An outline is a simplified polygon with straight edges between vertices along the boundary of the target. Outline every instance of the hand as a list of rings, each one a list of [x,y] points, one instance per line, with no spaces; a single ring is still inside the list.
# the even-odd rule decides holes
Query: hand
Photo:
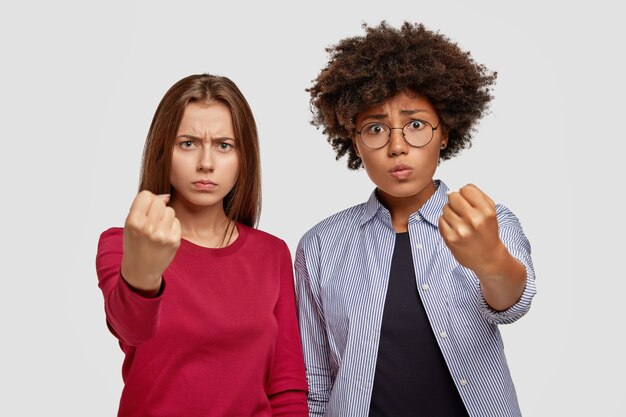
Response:
[[[169,200],[169,195],[157,195],[145,190],[137,195],[132,204],[124,226],[124,243],[121,271],[123,277],[131,287],[147,295],[156,295],[161,287],[162,275],[173,259],[180,244],[181,236],[181,227],[173,209],[166,205]]]
[[[501,264],[508,252],[499,237],[495,203],[490,198],[474,185],[470,184],[463,187],[457,192],[451,192],[448,197],[448,203],[444,206],[442,215],[439,220],[439,230],[446,244],[459,264],[474,271],[478,277],[491,276],[498,273]]]

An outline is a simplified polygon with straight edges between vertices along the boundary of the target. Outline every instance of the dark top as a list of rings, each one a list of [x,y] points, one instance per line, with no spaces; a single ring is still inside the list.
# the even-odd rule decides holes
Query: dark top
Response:
[[[394,417],[435,416],[439,417],[468,416],[459,394],[455,386],[431,328],[421,300],[418,294],[409,237],[409,233],[397,233],[382,322],[379,348],[370,407],[370,417]]]

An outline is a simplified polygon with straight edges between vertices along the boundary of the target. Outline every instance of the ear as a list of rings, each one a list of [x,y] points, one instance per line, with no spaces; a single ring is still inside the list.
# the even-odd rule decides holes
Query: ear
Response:
[[[352,145],[358,157],[361,158],[361,157],[357,143],[357,142],[354,135],[353,134],[351,141],[352,141]]]
[[[441,144],[441,150],[445,149],[448,145],[448,132],[446,128],[442,129]]]

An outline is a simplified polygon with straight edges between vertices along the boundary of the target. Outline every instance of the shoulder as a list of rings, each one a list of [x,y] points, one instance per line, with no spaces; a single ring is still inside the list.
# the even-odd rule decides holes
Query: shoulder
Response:
[[[285,242],[280,238],[262,230],[253,228],[239,223],[237,224],[239,231],[246,234],[246,241],[251,244],[268,248],[286,248],[287,246]]]
[[[305,233],[301,239],[299,246],[306,247],[315,242],[328,241],[332,241],[353,231],[358,229],[361,221],[365,212],[366,203],[362,203],[341,211],[330,216],[319,222]]]
[[[100,236],[98,245],[99,251],[104,248],[113,248],[117,247],[121,248],[123,241],[123,233],[124,229],[121,227],[112,227],[102,232]]]

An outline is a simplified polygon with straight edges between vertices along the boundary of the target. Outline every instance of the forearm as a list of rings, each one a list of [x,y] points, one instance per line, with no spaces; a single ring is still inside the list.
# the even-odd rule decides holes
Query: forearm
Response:
[[[502,311],[506,310],[518,302],[524,291],[527,273],[523,264],[511,255],[504,245],[502,244],[492,262],[488,262],[482,265],[474,271],[479,279],[482,294],[485,301],[494,311]]]
[[[133,289],[119,276],[117,283],[108,294],[105,298],[105,310],[108,323],[118,338],[123,342],[130,345],[136,346],[150,339],[156,334],[158,327],[161,300],[160,293],[155,294],[155,296],[148,298]]]

